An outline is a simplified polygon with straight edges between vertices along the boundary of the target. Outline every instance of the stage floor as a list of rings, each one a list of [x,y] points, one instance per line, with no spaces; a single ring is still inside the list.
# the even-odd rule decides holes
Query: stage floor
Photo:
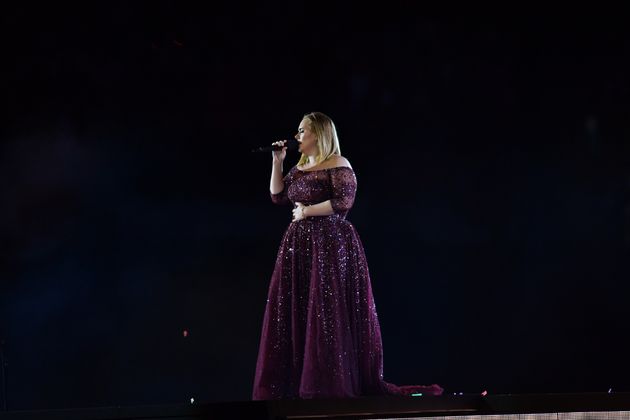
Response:
[[[494,419],[560,420],[577,419],[630,419],[630,393],[584,393],[580,394],[531,394],[509,395],[449,395],[437,397],[426,396],[414,397],[368,397],[352,399],[255,401],[203,403],[198,404],[84,408],[28,411],[11,411],[0,413],[0,420],[69,420],[142,419],[147,420],[168,419],[172,420],[213,419],[233,419],[237,420],[262,419],[409,419],[417,418],[428,419],[446,418],[454,420],[489,418]]]

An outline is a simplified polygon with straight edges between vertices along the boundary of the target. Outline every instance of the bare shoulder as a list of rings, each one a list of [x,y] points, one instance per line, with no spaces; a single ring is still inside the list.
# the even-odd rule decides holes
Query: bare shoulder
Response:
[[[345,157],[339,156],[333,156],[329,159],[331,160],[330,165],[330,166],[335,167],[345,167],[352,168],[349,161]]]

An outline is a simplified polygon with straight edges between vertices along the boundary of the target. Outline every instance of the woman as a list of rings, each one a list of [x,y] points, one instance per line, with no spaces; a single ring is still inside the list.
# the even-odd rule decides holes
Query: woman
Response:
[[[345,219],[354,201],[357,183],[351,164],[341,154],[335,126],[331,119],[322,113],[315,112],[304,115],[295,137],[299,143],[300,160],[283,178],[282,170],[286,152],[285,140],[273,144],[284,146],[281,151],[274,152],[270,188],[272,202],[282,205],[294,203],[293,218],[282,239],[270,285],[264,318],[253,391],[253,400],[288,398],[335,398],[390,394],[407,395],[414,393],[440,395],[443,389],[438,386],[398,386],[384,381],[380,328],[372,294],[368,268],[362,244],[352,224]]]

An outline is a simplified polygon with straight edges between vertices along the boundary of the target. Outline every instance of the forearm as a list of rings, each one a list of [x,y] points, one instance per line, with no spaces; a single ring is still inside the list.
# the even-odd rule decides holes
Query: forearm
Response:
[[[272,170],[270,184],[270,193],[275,194],[281,193],[284,188],[283,175],[283,166],[282,162],[278,163],[274,162],[272,165]]]
[[[331,200],[326,200],[326,201],[316,204],[305,207],[303,213],[305,217],[320,216],[325,216],[329,215],[334,214],[334,211],[331,204]]]

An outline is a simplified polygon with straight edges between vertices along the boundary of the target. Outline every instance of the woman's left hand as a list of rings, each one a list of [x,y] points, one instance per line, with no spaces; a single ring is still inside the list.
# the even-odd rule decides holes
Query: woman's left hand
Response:
[[[299,202],[295,203],[297,207],[292,210],[293,216],[292,222],[293,220],[293,222],[301,220],[306,219],[306,215],[304,213],[306,206]]]

